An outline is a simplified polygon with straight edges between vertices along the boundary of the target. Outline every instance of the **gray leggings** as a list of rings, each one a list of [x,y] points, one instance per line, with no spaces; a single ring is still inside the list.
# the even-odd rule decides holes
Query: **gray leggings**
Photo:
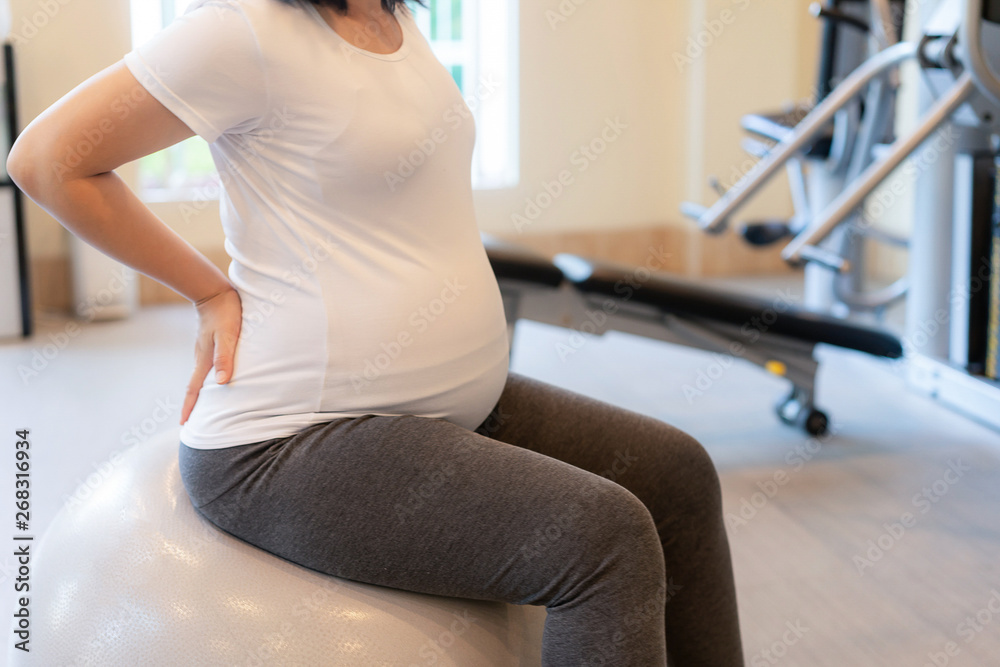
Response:
[[[699,442],[665,423],[511,373],[496,408],[475,433],[440,419],[411,416],[342,418],[315,425],[286,438],[214,450],[180,447],[181,475],[194,505],[208,519],[228,533],[292,562],[345,579],[438,595],[546,606],[542,661],[547,667],[597,665],[652,667],[656,665],[727,667],[743,665],[732,569],[722,514],[719,481],[713,464]]]

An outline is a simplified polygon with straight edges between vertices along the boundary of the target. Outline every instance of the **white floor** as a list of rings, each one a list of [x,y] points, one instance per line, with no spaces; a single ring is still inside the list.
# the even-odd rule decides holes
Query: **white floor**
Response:
[[[986,606],[1000,586],[1000,435],[908,391],[897,366],[837,350],[823,349],[818,400],[833,418],[833,435],[818,442],[777,422],[771,408],[786,389],[784,382],[739,361],[715,374],[712,355],[620,334],[590,339],[573,354],[561,359],[555,345],[568,340],[569,331],[522,322],[515,340],[513,370],[663,419],[696,435],[714,456],[723,481],[748,665],[925,665],[952,640],[960,650],[947,665],[1000,665],[1000,622]],[[30,429],[32,448],[32,534],[40,535],[64,503],[100,482],[112,454],[161,431],[175,428],[192,360],[194,313],[188,305],[145,308],[129,321],[86,324],[74,336],[63,316],[42,316],[34,338],[0,344],[0,426],[0,498],[8,509],[0,543],[13,537],[14,430]],[[14,570],[12,548],[0,547],[0,615],[10,619]],[[718,376],[702,395],[686,399],[683,385],[694,385],[700,372]],[[899,535],[882,536],[906,511],[917,519]],[[871,543],[889,547],[859,573],[858,558],[868,558]],[[955,462],[964,473],[952,485],[939,482]],[[924,487],[946,491],[929,502],[914,502]],[[979,612],[980,631],[961,624]],[[789,635],[787,623],[809,630]]]

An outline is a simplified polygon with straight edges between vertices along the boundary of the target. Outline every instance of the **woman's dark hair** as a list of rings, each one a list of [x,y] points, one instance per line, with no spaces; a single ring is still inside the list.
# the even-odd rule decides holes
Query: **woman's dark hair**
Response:
[[[302,0],[312,4],[332,7],[339,12],[346,12],[348,8],[348,0]],[[381,4],[386,11],[393,12],[398,4],[405,4],[404,0],[381,0]],[[413,0],[421,5],[426,6],[425,0]],[[295,4],[296,0],[281,0],[289,4]]]

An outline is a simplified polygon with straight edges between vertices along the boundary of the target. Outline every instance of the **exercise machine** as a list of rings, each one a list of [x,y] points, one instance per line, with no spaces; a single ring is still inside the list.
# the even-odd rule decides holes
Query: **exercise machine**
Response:
[[[925,391],[999,426],[1000,384],[982,375],[990,342],[995,346],[998,332],[985,324],[998,308],[997,286],[988,286],[998,268],[990,257],[1000,124],[1000,3],[996,0],[943,0],[931,9],[923,2],[919,36],[910,41],[883,40],[871,56],[852,70],[794,125],[772,132],[773,143],[760,152],[761,160],[710,208],[687,204],[683,210],[708,232],[722,232],[745,203],[782,168],[803,161],[825,143],[851,143],[854,163],[839,186],[825,163],[810,163],[830,191],[810,194],[807,207],[797,200],[795,217],[781,229],[757,228],[758,234],[778,240],[790,238],[781,255],[791,264],[806,267],[806,293],[810,294],[810,278],[819,270],[834,280],[831,293],[850,310],[881,307],[906,295],[907,313],[905,340],[912,369],[911,382]],[[904,278],[880,292],[866,294],[843,286],[856,286],[863,271],[863,257],[844,241],[857,239],[871,224],[863,208],[869,196],[901,165],[916,180],[913,228],[909,240],[909,271]],[[918,62],[921,116],[912,129],[898,137],[888,134],[893,107],[882,99],[898,86],[899,68],[905,62]],[[855,131],[848,122],[861,100],[863,113]],[[876,140],[881,134],[892,141]]]
[[[681,210],[710,234],[724,233],[732,216],[783,166],[787,174],[794,212],[789,220],[750,221],[739,229],[745,241],[758,246],[770,245],[801,235],[824,210],[875,161],[877,153],[893,141],[893,120],[899,81],[895,71],[875,71],[868,77],[854,79],[846,86],[845,79],[881,59],[896,62],[909,47],[898,47],[905,11],[903,0],[829,0],[811,5],[811,12],[824,22],[815,100],[776,113],[744,115],[741,126],[752,136],[743,141],[743,148],[762,163],[727,191],[720,188],[716,178],[710,181],[720,195],[720,201],[710,208],[686,201]],[[866,277],[865,258],[869,245],[882,243],[905,248],[907,241],[878,229],[861,209],[853,211],[834,230],[805,249],[804,305],[808,309],[844,317],[858,313],[874,313],[877,318],[906,295],[908,281],[906,275],[885,286],[871,287]],[[825,102],[823,120],[809,135],[796,131],[817,105]]]

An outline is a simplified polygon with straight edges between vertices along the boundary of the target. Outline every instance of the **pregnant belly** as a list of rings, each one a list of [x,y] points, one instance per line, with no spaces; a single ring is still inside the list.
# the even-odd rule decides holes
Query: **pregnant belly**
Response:
[[[407,283],[403,281],[381,291],[368,292],[365,299],[330,297],[341,317],[328,312],[328,345],[327,376],[324,385],[324,409],[348,405],[354,410],[367,406],[376,409],[407,405],[441,403],[454,400],[456,391],[476,392],[482,383],[492,388],[498,375],[506,373],[508,343],[502,303],[492,272],[454,271]],[[358,313],[356,318],[345,313]]]
[[[315,276],[314,289],[287,290],[279,305],[265,302],[244,293],[244,331],[238,346],[235,380],[255,387],[257,395],[268,397],[259,409],[276,413],[309,412],[336,415],[383,414],[413,414],[450,419],[473,429],[493,408],[506,379],[508,356],[506,322],[498,286],[485,256],[468,256],[443,268],[422,266],[400,261],[373,266],[369,258],[353,267],[350,261],[332,262]]]

